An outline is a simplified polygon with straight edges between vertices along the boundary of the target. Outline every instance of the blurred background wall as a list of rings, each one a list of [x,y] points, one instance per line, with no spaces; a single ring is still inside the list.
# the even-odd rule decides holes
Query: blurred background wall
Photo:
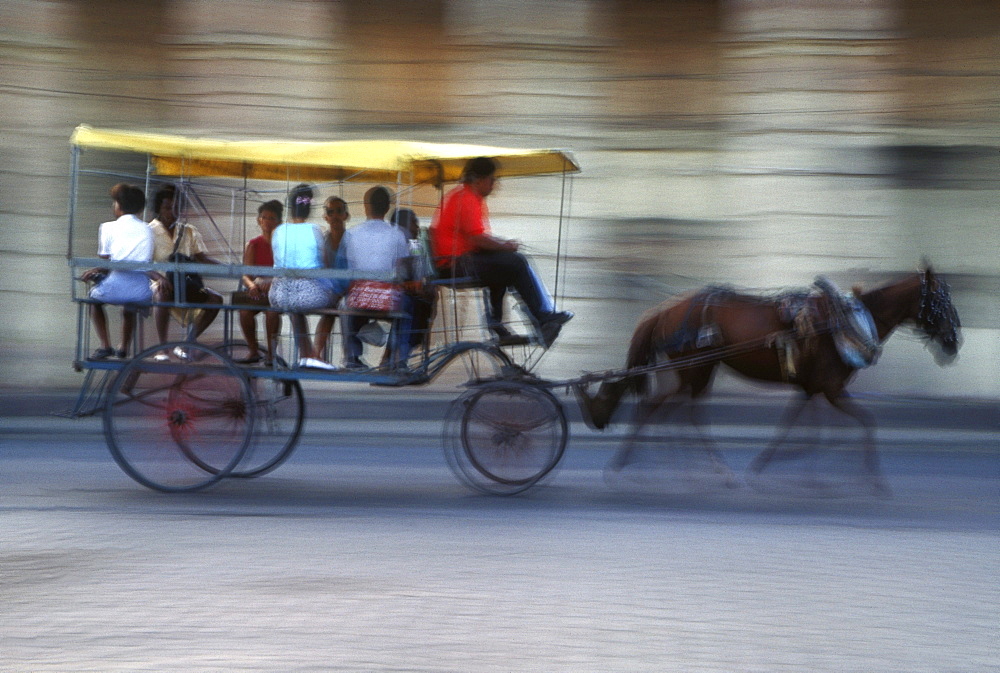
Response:
[[[621,366],[635,317],[669,295],[713,282],[760,288],[808,285],[821,272],[843,284],[874,283],[916,268],[923,255],[949,275],[967,332],[959,365],[939,371],[913,337],[894,336],[879,366],[861,374],[855,388],[888,394],[997,396],[1000,377],[998,229],[994,222],[1000,201],[1000,5],[990,0],[943,3],[926,0],[547,0],[344,0],[333,2],[282,0],[0,0],[0,380],[4,386],[72,387],[81,380],[70,368],[75,326],[66,261],[69,137],[76,124],[211,136],[307,139],[393,138],[571,149],[584,169],[573,184],[572,219],[561,303],[578,314],[543,364],[543,373],[558,377]],[[524,215],[524,195],[513,185],[493,198],[494,228],[525,240],[543,271],[551,274],[555,240],[549,226]],[[528,191],[531,206],[560,197]]]

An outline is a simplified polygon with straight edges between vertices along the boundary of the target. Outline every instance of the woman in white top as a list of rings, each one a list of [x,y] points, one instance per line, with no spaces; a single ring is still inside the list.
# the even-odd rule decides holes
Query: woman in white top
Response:
[[[311,211],[313,191],[308,185],[299,184],[290,195],[289,211],[291,221],[278,226],[272,235],[272,245],[275,268],[296,269],[317,269],[326,267],[324,235],[319,226],[306,221]],[[330,306],[335,296],[329,283],[317,278],[300,278],[274,277],[268,296],[272,306],[289,312],[300,356],[299,366],[329,369],[336,368],[318,359],[311,342],[306,319],[302,312]]]
[[[137,270],[108,270],[96,268],[87,271],[81,276],[84,281],[97,281],[90,291],[89,296],[98,302],[92,305],[91,315],[93,324],[101,345],[90,358],[94,360],[102,360],[115,355],[122,358],[126,356],[136,321],[135,310],[123,309],[122,330],[122,341],[118,349],[112,349],[108,330],[104,304],[136,304],[147,303],[152,299],[148,272]],[[137,216],[145,207],[145,196],[142,190],[134,186],[121,183],[112,187],[113,215],[117,219],[100,224],[98,256],[111,261],[150,262],[153,254],[153,238],[148,225]]]

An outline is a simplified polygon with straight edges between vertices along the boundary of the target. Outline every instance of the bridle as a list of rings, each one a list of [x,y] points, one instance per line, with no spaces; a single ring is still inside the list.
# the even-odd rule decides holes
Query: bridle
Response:
[[[932,338],[944,332],[953,334],[959,326],[957,322],[957,314],[952,303],[948,283],[936,277],[933,281],[928,278],[928,273],[925,269],[921,274],[921,286],[918,312],[916,318],[917,324]]]

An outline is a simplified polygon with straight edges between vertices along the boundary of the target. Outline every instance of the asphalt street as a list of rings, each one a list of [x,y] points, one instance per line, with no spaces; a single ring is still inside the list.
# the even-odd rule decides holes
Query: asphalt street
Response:
[[[169,495],[148,491],[126,477],[110,459],[97,418],[71,420],[50,415],[68,400],[60,394],[7,395],[0,423],[0,602],[4,607],[0,671],[25,671],[1000,671],[995,634],[1000,598],[995,579],[1000,568],[1000,497],[994,405],[926,400],[868,400],[880,421],[881,458],[893,495],[875,498],[863,486],[849,431],[831,435],[829,447],[804,460],[784,461],[753,488],[742,479],[743,469],[770,433],[782,405],[768,399],[722,399],[711,404],[712,432],[741,482],[731,488],[699,466],[700,452],[685,449],[683,435],[673,451],[662,451],[656,437],[647,440],[635,463],[616,475],[604,469],[623,437],[624,427],[600,434],[583,427],[567,399],[572,437],[564,461],[549,480],[523,495],[505,498],[474,494],[453,478],[439,449],[444,397],[377,392],[311,396],[306,432],[297,453],[274,473],[254,480],[227,480],[197,494]]]

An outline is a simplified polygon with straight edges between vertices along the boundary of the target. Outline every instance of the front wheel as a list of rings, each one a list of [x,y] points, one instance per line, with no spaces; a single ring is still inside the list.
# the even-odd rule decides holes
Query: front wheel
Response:
[[[525,491],[550,474],[563,456],[568,436],[568,425],[561,405],[549,391],[532,384],[513,381],[495,381],[474,387],[454,402],[446,418],[445,430],[446,453],[451,467],[459,479],[475,490],[496,495],[511,495]]]
[[[178,343],[153,347],[138,355],[120,371],[109,391],[104,417],[104,431],[112,456],[122,469],[137,482],[152,489],[168,492],[194,491],[210,485],[227,476],[242,460],[252,435],[255,409],[248,380],[230,360],[207,346],[195,343]],[[174,346],[180,347],[183,358],[174,356]]]

